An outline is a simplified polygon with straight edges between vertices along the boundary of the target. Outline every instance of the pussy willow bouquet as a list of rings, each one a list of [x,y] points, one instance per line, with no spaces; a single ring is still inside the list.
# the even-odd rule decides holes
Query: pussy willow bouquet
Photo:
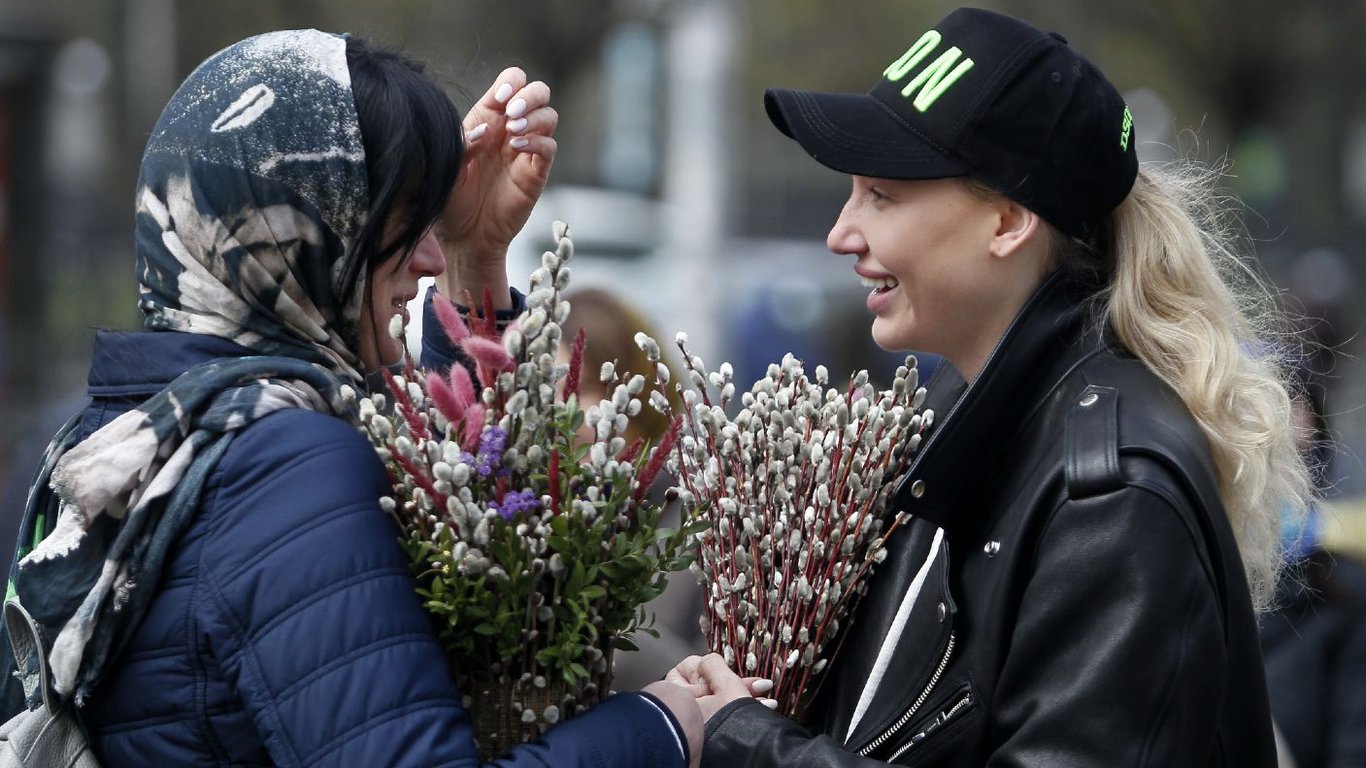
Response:
[[[727,411],[736,391],[730,364],[708,373],[701,358],[689,354],[684,333],[676,339],[687,367],[688,386],[680,384],[686,428],[668,465],[678,477],[682,502],[702,530],[696,536],[698,555],[692,569],[707,594],[701,625],[709,644],[738,674],[772,679],[779,713],[800,717],[818,689],[821,674],[837,651],[841,629],[867,587],[872,566],[886,558],[885,541],[905,517],[887,510],[889,493],[933,419],[933,412],[918,413],[926,392],[919,384],[914,356],[897,369],[889,390],[877,392],[863,370],[855,373],[843,389],[829,388],[827,369],[818,365],[813,379],[790,353],[741,396],[741,408],[732,419]],[[656,361],[660,354],[656,341],[639,334],[636,341]],[[669,406],[660,396],[653,404],[663,411]]]
[[[359,402],[363,426],[389,471],[395,494],[382,502],[398,523],[426,606],[438,624],[440,639],[465,693],[482,751],[489,757],[591,704],[607,694],[613,649],[634,647],[629,638],[637,629],[654,633],[641,606],[662,592],[668,572],[686,568],[686,532],[660,527],[662,508],[646,494],[676,442],[678,422],[654,445],[625,441],[626,428],[641,411],[645,379],[639,375],[620,382],[613,371],[605,371],[612,398],[582,408],[577,393],[585,336],[575,338],[567,365],[555,362],[569,305],[560,297],[569,282],[573,247],[564,224],[555,224],[556,248],[533,274],[525,312],[500,336],[487,296],[483,316],[467,323],[447,301],[436,302],[442,328],[473,363],[475,378],[459,363],[446,374],[409,370],[403,377],[388,376],[389,396],[373,395]],[[577,433],[586,422],[596,439],[585,443]]]

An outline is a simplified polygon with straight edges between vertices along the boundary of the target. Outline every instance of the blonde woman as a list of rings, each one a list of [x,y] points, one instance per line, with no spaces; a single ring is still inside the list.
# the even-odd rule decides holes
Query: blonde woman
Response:
[[[948,360],[929,387],[938,423],[900,485],[893,504],[914,516],[894,537],[807,721],[795,723],[761,706],[718,656],[687,659],[670,676],[706,688],[699,700],[708,719],[704,766],[1274,766],[1275,748],[1257,639],[1256,610],[1266,604],[1276,581],[1279,509],[1303,510],[1311,493],[1308,475],[1295,446],[1286,373],[1266,339],[1269,297],[1226,241],[1206,171],[1138,166],[1131,115],[1113,84],[1062,38],[998,13],[960,8],[915,40],[866,95],[769,90],[765,102],[774,124],[820,163],[852,176],[852,191],[827,241],[868,286],[873,338],[884,348],[935,351]]]

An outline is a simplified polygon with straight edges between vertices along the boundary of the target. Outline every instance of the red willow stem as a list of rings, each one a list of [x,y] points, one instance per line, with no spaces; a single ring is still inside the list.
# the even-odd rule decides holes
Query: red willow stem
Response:
[[[668,454],[677,440],[682,424],[682,419],[676,417],[670,424],[669,428],[653,451],[649,462],[639,477],[639,481],[631,499],[636,503],[639,504],[665,463]]]
[[[775,554],[781,553],[783,573],[783,584],[778,594],[779,600],[776,611],[770,614],[779,633],[778,641],[768,653],[768,663],[783,672],[778,678],[780,686],[784,683],[787,677],[785,665],[786,658],[790,653],[792,643],[784,640],[781,635],[781,628],[784,623],[793,627],[793,643],[799,626],[795,621],[798,611],[798,603],[801,599],[797,584],[797,580],[792,574],[797,562],[790,549],[791,533],[789,529],[783,533],[782,541],[773,541],[773,550]],[[773,443],[769,439],[765,444],[765,467],[773,457],[768,451]],[[776,518],[765,520],[770,531],[777,522]]]
[[[641,437],[636,439],[617,456],[617,461],[624,463],[633,463],[646,443],[645,438]]]
[[[380,367],[386,385],[395,398],[399,411],[407,423],[415,438],[421,441],[430,440],[430,433],[417,415],[415,407],[404,388],[399,386],[393,374],[386,368]]]
[[[812,583],[813,590],[823,592],[826,583],[840,576],[833,571],[841,564],[842,543],[850,531],[849,515],[841,514],[839,534],[831,539],[823,570],[817,562],[814,569],[820,574],[813,579],[810,573],[804,574]],[[832,495],[832,508],[841,506],[839,502],[845,492],[848,478],[852,472],[853,456],[845,460],[845,429],[841,429],[836,454],[842,467]],[[823,645],[825,633],[830,621],[837,613],[836,608],[845,601],[843,595],[838,603],[827,603],[826,612],[809,632],[808,641],[819,651]],[[798,607],[794,628],[804,626],[813,621],[820,611],[819,600],[812,600],[808,605]],[[871,506],[871,502],[866,502],[858,508],[858,521],[853,527],[854,532],[860,530]],[[861,440],[863,430],[867,428],[867,418],[854,423],[861,425],[851,450],[857,453],[857,446]],[[852,412],[853,388],[852,381],[846,397],[846,407],[850,407],[850,418],[855,418]],[[808,672],[801,675],[802,679],[809,678],[809,667],[804,667]]]
[[[817,636],[823,638],[830,622],[853,597],[853,592],[849,591],[842,594],[839,600],[831,602],[817,629]],[[858,584],[875,562],[870,551],[864,557],[852,577],[852,583]],[[887,529],[878,533],[883,548],[904,519],[901,515],[893,518]],[[860,521],[869,514],[876,503],[876,494],[874,494],[864,506]],[[804,690],[811,676],[810,668],[806,669],[799,690]],[[839,644],[832,654],[821,654],[828,659],[838,655],[839,649],[843,645],[844,636],[840,636]],[[882,457],[881,465],[885,468],[890,462],[890,453]],[[808,700],[814,692],[808,692],[804,698]],[[820,644],[816,650],[820,650]]]
[[[806,507],[816,507],[816,467],[813,462],[804,467],[794,496],[796,500],[794,507],[805,521]],[[806,547],[810,549],[811,539],[818,537],[825,538],[829,531],[829,511],[822,507],[817,513],[817,520],[806,543]],[[790,626],[794,627],[794,633],[799,630],[803,623],[795,604],[784,606],[790,607],[792,611],[784,611],[784,618]],[[807,578],[821,566],[819,561],[809,556],[807,560]],[[811,421],[807,420],[802,437],[803,441],[809,441],[811,436]],[[788,584],[792,584],[791,559],[788,563],[783,579]],[[791,646],[784,646],[790,653]],[[784,660],[788,653],[783,653]],[[829,550],[825,557],[829,558]],[[803,376],[801,381],[807,380]]]
[[[779,505],[773,495],[778,488],[787,489],[787,466],[775,474],[770,471],[785,424],[781,408],[770,408],[748,461],[739,456],[724,461],[741,513],[730,520],[751,518],[760,525],[759,533],[772,530],[781,513],[792,515],[790,528],[767,551],[784,580],[773,603],[758,579],[741,593],[731,591],[717,601],[708,595],[706,612],[713,625],[714,650],[735,649],[737,667],[744,664],[748,646],[739,642],[739,625],[779,635],[766,644],[758,634],[746,638],[758,655],[756,672],[781,682],[773,696],[788,705],[791,712],[800,712],[810,700],[814,666],[798,662],[788,671],[786,658],[804,647],[799,638],[805,626],[808,645],[828,664],[831,623],[843,615],[858,596],[858,589],[847,589],[837,601],[829,599],[829,584],[843,582],[857,585],[875,562],[865,540],[846,557],[842,554],[845,537],[860,533],[877,507],[879,489],[867,488],[864,502],[852,503],[851,483],[855,472],[854,461],[863,450],[863,441],[872,436],[874,447],[887,436],[898,432],[895,420],[887,416],[875,431],[872,419],[855,417],[855,399],[863,390],[854,386],[852,376],[842,400],[850,419],[838,430],[827,456],[831,469],[827,482],[817,484],[815,463],[797,467],[789,504]],[[743,532],[731,526],[727,535],[721,536],[719,514],[710,532],[711,543],[703,542],[702,557],[714,579],[727,574],[734,582],[738,569],[738,538]],[[786,370],[778,378],[775,396],[786,395],[795,403],[806,376],[788,378]],[[870,450],[863,468],[885,472],[895,463],[890,452],[873,456]],[[798,423],[802,441],[809,444],[819,421],[809,416]],[[748,549],[756,571],[761,568],[760,535],[750,537]],[[706,495],[717,512],[727,492],[723,482]],[[695,478],[679,451],[683,483],[695,492]],[[740,604],[751,597],[757,612],[745,621],[738,620]],[[711,454],[721,462],[715,438],[710,432],[699,432]],[[902,521],[894,518],[878,535],[884,545]],[[822,486],[831,489],[831,504],[819,504],[815,497]],[[818,538],[827,541],[825,556],[817,559],[811,549]],[[907,408],[915,392],[903,392],[904,397],[893,396],[890,402]],[[804,602],[798,586],[803,577],[809,584],[813,598]],[[730,609],[724,622],[719,621],[714,606],[717,602]],[[781,634],[784,623],[794,630],[791,643],[783,643]],[[804,524],[805,508],[812,507],[816,514],[810,527]],[[793,528],[803,533],[801,546],[791,547]],[[797,561],[805,551],[808,566],[797,569]],[[700,400],[710,408],[706,390],[699,390]],[[695,369],[681,344],[689,372]],[[689,422],[697,433],[693,411],[688,411]],[[769,503],[755,503],[761,494]]]
[[[393,458],[413,480],[417,484],[431,496],[435,508],[441,511],[442,516],[446,515],[448,496],[437,491],[431,479],[411,460],[406,457],[391,443],[389,447]],[[428,531],[425,524],[425,515],[419,514],[413,516],[422,526],[425,535]]]
[[[720,453],[713,433],[709,430],[698,430],[694,409],[688,406],[681,384],[675,385],[685,409],[689,427],[694,435],[702,434],[705,438],[708,456],[719,457]],[[685,365],[688,371],[697,373],[703,380],[703,387],[697,390],[705,407],[712,408],[711,402],[705,387],[706,380],[704,372],[697,371],[684,344],[678,343],[677,345],[683,357]],[[730,610],[727,617],[727,628],[733,642],[735,635],[735,610]],[[728,564],[728,575],[733,584],[736,575],[735,565],[732,559]],[[735,550],[732,530],[731,539],[725,551],[733,553]],[[719,508],[719,496],[712,496],[713,509]],[[733,608],[735,593],[732,592],[727,598]],[[715,492],[724,494],[724,483]]]
[[[496,325],[496,317],[492,292],[490,288],[485,287],[483,294],[483,322],[484,334],[489,338],[495,339],[498,337]]]
[[[577,332],[571,348],[568,371],[566,376],[563,396],[566,401],[572,396],[577,395],[580,389],[582,373],[581,369],[586,345],[586,330],[581,327]]]
[[[688,471],[688,460],[683,453],[683,441],[679,440],[674,445],[679,467],[679,478],[685,488],[692,497],[694,505],[699,505],[704,498],[710,503],[713,511],[717,509],[714,499],[707,497],[700,492],[694,481],[694,475]],[[712,628],[712,635],[716,636],[716,630],[718,625],[713,598],[708,590],[704,597],[704,614]],[[699,556],[705,560],[710,553],[714,564],[714,546],[708,549],[705,540],[699,540]],[[714,527],[705,531],[715,537],[718,533]],[[684,418],[672,413],[672,407],[669,414],[675,418]],[[720,651],[714,646],[711,650]],[[704,568],[703,573],[709,572]]]
[[[842,594],[840,600],[832,603],[817,630],[819,636],[823,638],[827,630],[829,622],[852,598],[852,591]],[[803,701],[798,702],[798,710],[804,709],[815,694],[816,690],[805,690],[810,678],[812,668],[808,667],[803,675],[799,691],[806,691],[802,697]],[[858,569],[854,574],[853,583],[857,584],[864,576],[873,563],[872,556],[866,556]],[[905,518],[900,516],[893,519],[892,523],[886,531],[880,534],[884,549],[888,539]],[[835,649],[829,654],[821,654],[824,658],[831,659],[836,658],[848,633],[839,634],[839,641]],[[822,650],[818,644],[817,651]]]

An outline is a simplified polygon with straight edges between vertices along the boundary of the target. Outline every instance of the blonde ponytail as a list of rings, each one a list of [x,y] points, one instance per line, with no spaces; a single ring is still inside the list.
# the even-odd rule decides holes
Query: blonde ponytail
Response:
[[[1252,265],[1235,252],[1236,221],[1225,201],[1214,193],[1219,172],[1191,162],[1142,168],[1131,193],[1112,216],[1111,242],[1101,245],[1113,258],[1113,275],[1105,302],[1105,319],[1121,343],[1175,390],[1207,435],[1214,458],[1221,497],[1236,536],[1255,606],[1269,608],[1282,562],[1279,533],[1281,514],[1303,515],[1314,496],[1309,471],[1297,445],[1291,405],[1293,391],[1290,362],[1296,350],[1281,319],[1274,293]]]

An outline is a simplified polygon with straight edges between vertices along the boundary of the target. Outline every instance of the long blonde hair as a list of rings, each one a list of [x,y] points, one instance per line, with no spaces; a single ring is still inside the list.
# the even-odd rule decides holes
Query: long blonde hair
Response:
[[[1311,475],[1297,444],[1291,402],[1298,389],[1292,374],[1298,349],[1279,308],[1276,293],[1251,262],[1237,253],[1243,233],[1231,199],[1216,193],[1221,171],[1190,161],[1143,167],[1130,194],[1111,216],[1110,230],[1093,249],[1061,248],[1063,265],[1095,266],[1096,257],[1109,258],[1110,286],[1104,297],[1104,319],[1119,341],[1178,394],[1207,436],[1213,456],[1221,498],[1236,537],[1255,607],[1269,608],[1283,561],[1280,543],[1281,515],[1303,516],[1314,496]]]

